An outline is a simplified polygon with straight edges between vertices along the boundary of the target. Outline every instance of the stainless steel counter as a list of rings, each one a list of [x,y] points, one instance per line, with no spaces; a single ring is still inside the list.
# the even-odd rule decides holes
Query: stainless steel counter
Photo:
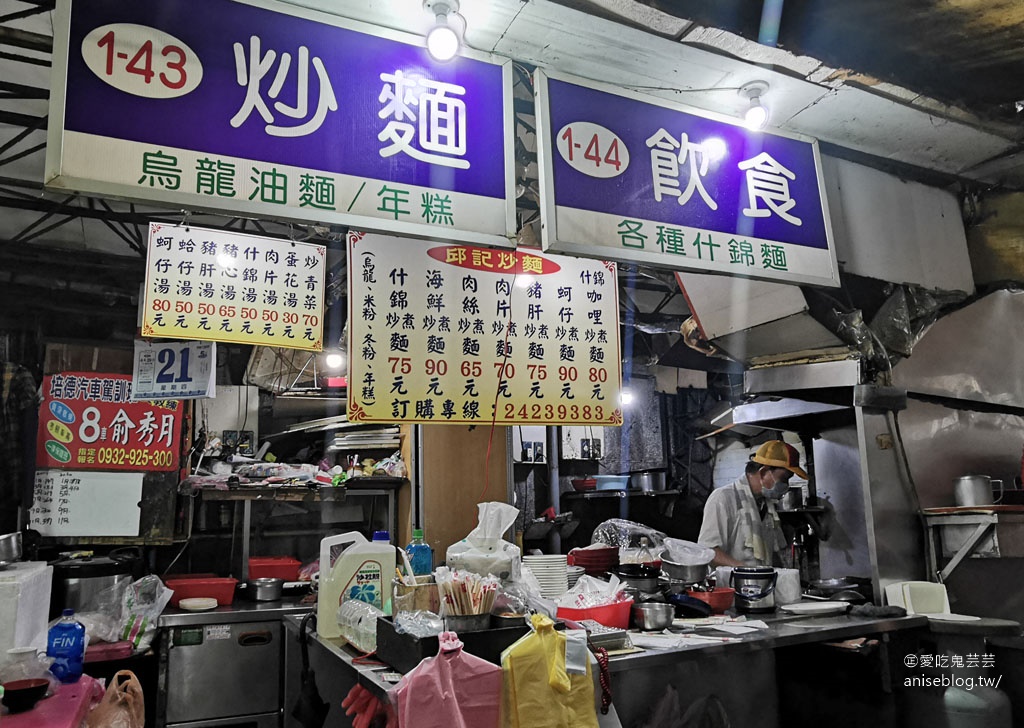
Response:
[[[730,641],[678,647],[663,650],[647,649],[643,652],[628,654],[610,658],[609,672],[621,672],[637,667],[647,668],[681,660],[717,654],[732,654],[755,650],[772,649],[823,642],[836,642],[871,635],[928,626],[928,619],[920,615],[911,615],[900,618],[871,618],[846,615],[818,616],[773,614],[775,615],[749,615],[748,620],[760,619],[768,624],[768,629],[739,635],[732,635],[710,628],[697,629],[696,634],[726,638]]]
[[[161,614],[158,623],[158,628],[207,625],[262,621],[276,621],[288,615],[296,614],[301,615],[314,609],[316,604],[300,604],[301,597],[286,597],[281,600],[262,602],[235,600],[232,605],[219,607],[206,611],[198,612],[169,607]]]
[[[641,722],[661,697],[667,685],[675,686],[683,707],[702,695],[714,693],[727,705],[733,725],[756,725],[760,728],[774,728],[780,724],[779,681],[786,678],[776,670],[777,656],[802,646],[838,642],[858,637],[878,637],[887,644],[890,633],[928,627],[928,619],[919,615],[897,618],[869,618],[844,615],[814,617],[776,614],[772,615],[751,615],[750,619],[761,618],[769,625],[768,629],[742,635],[730,635],[713,629],[701,629],[697,633],[733,638],[725,642],[640,652],[612,657],[609,666],[616,709],[624,726]],[[357,654],[341,640],[322,638],[310,629],[308,634],[318,659],[311,652],[321,691],[335,695],[344,693],[357,682],[382,698],[392,683],[384,679],[385,673],[394,673],[389,667],[353,663]],[[287,650],[296,640],[300,617],[291,616],[284,618]],[[288,657],[289,672],[297,674],[298,670],[294,657]],[[297,678],[292,674],[293,692],[297,689]],[[879,664],[876,669],[883,674],[885,669]]]

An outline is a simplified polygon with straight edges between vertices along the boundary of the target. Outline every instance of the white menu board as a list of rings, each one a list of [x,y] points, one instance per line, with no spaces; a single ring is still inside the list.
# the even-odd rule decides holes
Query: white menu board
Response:
[[[140,507],[144,474],[88,471],[42,470],[36,473],[33,507],[30,512],[30,526],[44,536],[118,536],[133,537],[139,535]]]
[[[621,425],[621,371],[616,270],[615,263],[544,254],[529,249],[511,251],[413,240],[375,234],[349,233],[349,387],[348,418],[350,422],[380,422],[538,424]]]

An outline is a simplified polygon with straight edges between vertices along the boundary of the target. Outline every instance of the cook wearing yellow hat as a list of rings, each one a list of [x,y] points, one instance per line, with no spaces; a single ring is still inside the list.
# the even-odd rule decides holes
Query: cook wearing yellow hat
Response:
[[[744,476],[733,483],[713,491],[705,504],[703,520],[698,542],[715,550],[714,566],[773,565],[786,543],[773,502],[788,490],[793,473],[806,480],[809,476],[799,465],[799,453],[790,445],[781,441],[769,441],[762,444],[752,456],[746,466]]]

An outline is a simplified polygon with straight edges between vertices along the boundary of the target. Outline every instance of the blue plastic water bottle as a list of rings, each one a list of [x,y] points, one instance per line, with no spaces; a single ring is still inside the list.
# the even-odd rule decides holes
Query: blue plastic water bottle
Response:
[[[424,531],[421,529],[414,529],[412,541],[406,546],[406,552],[410,560],[414,575],[428,575],[432,572],[433,556],[432,548],[424,541]]]
[[[85,627],[73,618],[74,613],[73,609],[64,609],[61,620],[51,628],[48,633],[47,655],[55,660],[49,669],[62,683],[73,683],[78,681],[83,672],[83,668],[85,648]]]

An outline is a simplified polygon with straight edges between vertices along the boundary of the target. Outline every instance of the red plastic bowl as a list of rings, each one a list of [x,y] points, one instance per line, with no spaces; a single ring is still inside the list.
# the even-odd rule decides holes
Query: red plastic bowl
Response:
[[[583,479],[573,479],[570,481],[573,487],[577,491],[584,491],[595,490],[597,482],[594,478],[585,478]]]
[[[712,609],[713,613],[721,613],[727,610],[733,605],[735,593],[735,589],[728,587],[716,587],[712,592],[688,590],[687,595],[707,603]]]

